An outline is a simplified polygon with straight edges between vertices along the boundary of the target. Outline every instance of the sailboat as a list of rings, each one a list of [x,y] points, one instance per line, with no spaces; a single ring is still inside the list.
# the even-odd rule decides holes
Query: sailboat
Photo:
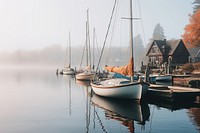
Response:
[[[69,33],[69,49],[68,47],[69,51],[69,57],[68,55],[69,59],[69,65],[68,66],[63,68],[62,73],[68,75],[74,75],[75,74],[75,70],[72,68],[71,67],[71,45],[70,32]]]
[[[86,44],[85,42],[86,50],[86,66],[87,66],[86,70],[85,70],[82,72],[75,75],[76,79],[78,80],[82,80],[89,81],[93,79],[95,75],[95,73],[91,71],[91,61],[90,46],[89,31],[89,16],[88,11],[87,9],[87,14],[86,29]]]
[[[132,0],[130,0],[130,30],[131,28],[130,37],[130,43],[131,55],[129,64],[126,66],[117,68],[117,70],[123,71],[122,74],[126,73],[129,77],[130,75],[130,80],[123,78],[114,78],[108,79],[101,81],[93,81],[91,84],[91,86],[95,94],[106,97],[117,98],[123,98],[128,99],[141,100],[143,95],[148,91],[149,83],[142,81],[144,80],[139,79],[138,81],[134,81],[134,68],[133,45],[133,23],[132,4]]]

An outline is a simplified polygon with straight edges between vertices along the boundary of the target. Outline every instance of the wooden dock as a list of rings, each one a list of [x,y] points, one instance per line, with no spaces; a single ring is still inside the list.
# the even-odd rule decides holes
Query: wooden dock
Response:
[[[197,99],[197,101],[199,96],[200,98],[200,89],[194,88],[183,87],[173,86],[150,85],[147,95],[150,98],[158,98],[156,99],[171,101],[169,102],[177,101],[182,102],[180,101],[195,100]]]
[[[172,85],[181,86],[189,87],[190,86],[197,88],[199,88],[200,85],[197,84],[200,82],[196,82],[196,85],[195,83],[192,85],[188,83],[195,80],[196,81],[200,81],[200,77],[198,75],[194,76],[190,75],[173,75],[172,80]]]

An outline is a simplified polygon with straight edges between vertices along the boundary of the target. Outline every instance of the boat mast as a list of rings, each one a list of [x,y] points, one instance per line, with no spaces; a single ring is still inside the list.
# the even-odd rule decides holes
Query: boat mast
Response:
[[[70,30],[69,33],[69,68],[71,68],[71,43]]]
[[[91,71],[91,55],[90,42],[90,38],[89,25],[89,8],[87,11],[87,30],[88,44],[88,52],[87,56],[88,54],[89,64],[89,68]]]
[[[131,52],[132,66],[132,71],[131,82],[133,82],[134,78],[134,61],[133,46],[133,19],[132,4],[132,0],[130,0],[130,46]]]
[[[88,21],[86,21],[86,44],[85,42],[86,50],[86,66],[88,66],[88,30],[87,32],[88,28],[88,23],[87,25]]]
[[[93,60],[92,69],[94,72],[94,61],[95,57],[94,52],[95,38],[95,28],[93,28],[93,51],[92,49],[93,53],[93,56],[92,54]]]

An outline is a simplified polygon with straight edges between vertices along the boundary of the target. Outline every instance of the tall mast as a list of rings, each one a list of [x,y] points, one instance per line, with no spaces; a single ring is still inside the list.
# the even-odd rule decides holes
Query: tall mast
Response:
[[[70,30],[69,33],[69,68],[71,68],[71,43]]]
[[[133,19],[132,4],[132,0],[130,0],[130,46],[131,52],[132,66],[132,73],[131,80],[133,83],[134,77],[134,61],[133,46]]]
[[[87,30],[88,44],[88,53],[89,65],[90,71],[91,69],[91,55],[90,42],[90,38],[89,25],[89,8],[87,11]]]
[[[88,28],[87,29],[88,25],[87,23],[88,23],[86,20],[86,41],[85,45],[86,49],[86,66],[88,66],[88,30],[87,32]]]
[[[95,50],[94,52],[95,39],[95,27],[93,30],[93,51],[92,49],[93,55],[92,54],[93,59],[93,63],[92,66],[93,64],[92,68],[94,71],[94,63],[95,55],[94,54]]]

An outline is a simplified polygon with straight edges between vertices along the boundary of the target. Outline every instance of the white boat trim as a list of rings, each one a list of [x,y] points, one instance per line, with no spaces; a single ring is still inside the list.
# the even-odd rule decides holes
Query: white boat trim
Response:
[[[72,68],[64,68],[62,71],[63,74],[68,75],[74,75],[75,74],[75,70]]]
[[[124,79],[120,79],[121,78],[117,79],[112,79],[106,80],[107,83],[104,83],[106,81],[97,82],[95,82],[91,83],[92,88],[94,92],[98,95],[106,97],[116,98],[120,98],[131,99],[140,100],[144,94],[148,91],[148,88],[149,84],[144,82],[129,82],[131,81]],[[113,80],[118,81],[119,84],[108,84],[109,82],[112,83]],[[126,82],[126,84],[123,84],[123,82]],[[130,83],[127,83],[128,82]]]
[[[86,81],[94,79],[95,73],[88,72],[85,72],[77,74],[75,76],[77,80],[88,80]]]

